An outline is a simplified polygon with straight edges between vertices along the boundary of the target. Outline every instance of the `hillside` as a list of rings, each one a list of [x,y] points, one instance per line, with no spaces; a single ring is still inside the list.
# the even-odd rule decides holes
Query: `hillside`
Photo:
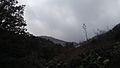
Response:
[[[55,56],[56,56],[61,53],[61,50],[62,46],[60,45],[55,44],[52,42],[48,40],[40,38],[30,35],[22,35],[16,34],[12,32],[6,31],[1,29],[0,32],[0,67],[5,68],[44,68],[47,62],[53,58]]]
[[[120,64],[120,24],[119,24],[117,25],[111,30],[103,34],[96,36],[92,38],[87,41],[83,42],[81,46],[77,48],[70,50],[67,52],[60,55],[56,58],[57,60],[52,63],[56,62],[60,62],[53,65],[58,66],[57,64],[58,64],[63,68],[119,68],[120,66],[119,62]]]
[[[53,42],[43,38],[33,36],[33,35],[24,34],[24,35],[15,34],[15,33],[7,31],[1,29],[0,32],[0,66],[4,68],[47,68],[45,67],[52,68],[119,68],[120,64],[120,43],[120,24],[119,24],[116,26],[111,30],[103,34],[96,36],[92,38],[87,41],[83,42],[80,47],[76,48],[72,47],[63,47],[62,45],[54,44]]]
[[[75,42],[69,42],[61,40],[48,36],[41,36],[39,37],[50,41],[54,43],[55,44],[62,45],[63,47],[71,45],[74,47],[77,47],[79,44]]]
[[[65,46],[66,42],[67,41],[63,41],[52,37],[46,36],[40,36],[40,37],[51,41],[55,43],[56,44],[62,44],[60,45]]]

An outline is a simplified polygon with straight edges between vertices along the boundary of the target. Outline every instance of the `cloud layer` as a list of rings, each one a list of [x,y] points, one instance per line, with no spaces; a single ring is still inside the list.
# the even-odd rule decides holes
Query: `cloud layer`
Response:
[[[41,35],[45,35],[54,37],[68,41],[78,41],[83,40],[85,39],[84,34],[84,32],[82,28],[82,24],[85,23],[87,26],[88,33],[89,37],[91,37],[95,35],[94,32],[98,29],[104,30],[108,28],[105,27],[107,27],[111,28],[112,27],[118,23],[119,23],[120,13],[120,1],[118,0],[21,0],[21,2],[26,4],[25,13],[25,18],[27,22],[28,26],[27,27],[28,31],[35,35],[39,36]]]

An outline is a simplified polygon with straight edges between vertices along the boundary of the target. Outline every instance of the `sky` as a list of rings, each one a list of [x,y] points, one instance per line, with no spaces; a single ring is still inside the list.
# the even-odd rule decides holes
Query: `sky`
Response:
[[[86,24],[87,31],[88,33],[88,37],[90,38],[94,36],[97,31],[97,29],[104,30],[108,30],[112,28],[117,24],[120,22],[120,0],[19,0],[19,2],[26,5],[25,10],[25,16],[24,16],[27,23],[27,27],[26,27],[30,33],[36,36],[51,36],[62,40],[69,41],[69,42],[73,41],[77,42],[85,40],[85,33],[82,27],[83,24]]]

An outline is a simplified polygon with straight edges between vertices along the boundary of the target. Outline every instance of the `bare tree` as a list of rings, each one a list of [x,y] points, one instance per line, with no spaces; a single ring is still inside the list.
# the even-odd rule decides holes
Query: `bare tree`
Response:
[[[86,24],[82,24],[84,25],[82,26],[85,32],[86,41],[88,41],[88,39],[87,28]]]

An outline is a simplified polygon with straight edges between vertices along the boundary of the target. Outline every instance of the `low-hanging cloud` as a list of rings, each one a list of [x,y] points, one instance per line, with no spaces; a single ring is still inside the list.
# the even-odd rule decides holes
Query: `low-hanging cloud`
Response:
[[[26,6],[25,11],[25,18],[27,22],[28,26],[27,27],[28,31],[35,35],[39,36],[42,35],[46,35],[51,36],[68,41],[77,41],[84,40],[84,32],[82,28],[82,24],[85,23],[87,26],[88,33],[89,37],[95,36],[94,35],[94,33],[96,30],[97,29],[105,30],[107,26],[110,28],[119,23],[120,13],[120,1],[118,0],[25,0],[21,0],[21,2],[25,2]]]

